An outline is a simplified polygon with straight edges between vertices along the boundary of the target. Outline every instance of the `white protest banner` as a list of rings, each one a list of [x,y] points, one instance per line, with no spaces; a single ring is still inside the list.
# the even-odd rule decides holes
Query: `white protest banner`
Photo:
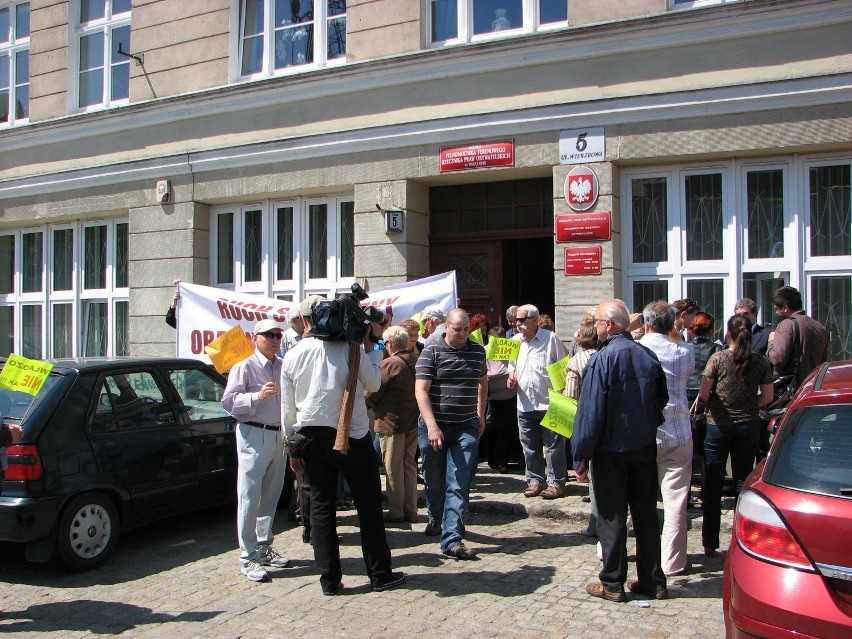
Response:
[[[237,325],[241,326],[247,335],[251,334],[256,323],[262,319],[273,319],[285,330],[289,327],[286,317],[289,310],[298,306],[298,302],[290,302],[243,293],[238,293],[218,288],[180,282],[177,287],[180,294],[177,309],[177,335],[176,356],[197,359],[210,363],[204,349],[209,343]],[[377,306],[386,313],[393,313],[394,324],[411,317],[428,306],[438,306],[446,313],[457,305],[457,293],[455,271],[420,279],[369,292],[369,297],[362,302],[363,306]]]

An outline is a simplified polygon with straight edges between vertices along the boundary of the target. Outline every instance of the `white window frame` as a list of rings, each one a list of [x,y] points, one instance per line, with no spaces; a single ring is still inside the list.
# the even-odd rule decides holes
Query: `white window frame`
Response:
[[[210,227],[210,248],[211,262],[210,285],[227,290],[298,301],[310,294],[320,294],[328,297],[349,289],[354,277],[340,277],[340,212],[342,203],[355,201],[352,195],[331,195],[326,197],[300,197],[215,207],[211,210]],[[326,262],[326,278],[308,278],[309,237],[308,216],[309,206],[323,204],[327,206],[328,220]],[[246,282],[244,278],[244,254],[243,233],[245,212],[261,209],[263,250],[262,257],[261,280],[257,282]],[[277,210],[282,207],[293,207],[293,247],[292,280],[277,280]],[[234,282],[230,284],[217,284],[218,244],[218,215],[233,213],[233,230]]]
[[[231,0],[231,24],[235,26],[231,33],[230,77],[232,82],[262,79],[279,76],[297,74],[311,71],[321,68],[339,66],[346,63],[346,55],[339,58],[328,59],[328,40],[327,25],[329,19],[340,19],[347,20],[348,11],[342,14],[329,17],[327,13],[327,0],[314,0],[314,17],[312,22],[314,29],[314,57],[313,62],[300,65],[295,65],[275,70],[275,31],[274,18],[275,0],[264,0],[263,58],[261,71],[248,74],[242,74],[243,29],[244,13],[242,9],[244,0]]]
[[[669,0],[669,9],[673,11],[698,8],[715,5],[746,1],[744,0]]]
[[[427,6],[428,34],[430,40],[429,47],[436,48],[483,41],[497,40],[540,32],[563,29],[569,27],[570,16],[568,20],[541,25],[539,17],[539,0],[522,0],[523,27],[474,35],[474,0],[457,0],[457,37],[438,41],[431,41],[432,27],[432,10],[433,0],[428,0]]]
[[[69,109],[70,113],[82,113],[102,110],[113,107],[129,104],[129,97],[115,100],[111,100],[112,78],[111,69],[112,35],[114,28],[131,27],[132,10],[113,16],[112,11],[111,0],[105,0],[105,17],[80,24],[80,0],[72,0],[69,7],[71,12],[69,29],[71,37],[70,53]],[[103,88],[102,101],[91,105],[80,106],[80,68],[81,38],[102,32],[104,38],[103,65]],[[130,57],[126,63],[130,65]]]
[[[53,357],[53,307],[58,304],[72,304],[72,356],[83,356],[83,349],[86,342],[86,328],[85,313],[88,304],[94,302],[106,302],[108,311],[107,355],[115,355],[116,333],[114,308],[117,302],[129,302],[129,287],[118,288],[114,286],[114,269],[116,261],[115,229],[117,224],[128,223],[127,218],[115,218],[95,221],[56,225],[49,224],[10,230],[1,235],[13,235],[15,244],[14,285],[13,293],[0,296],[0,305],[14,308],[13,333],[13,352],[20,353],[22,346],[22,306],[40,306],[42,320],[41,349],[44,357]],[[106,288],[85,290],[82,284],[84,275],[82,262],[84,231],[85,226],[107,226]],[[21,291],[22,284],[23,234],[41,231],[44,262],[42,270],[42,288],[40,292],[25,293]],[[53,230],[71,229],[73,233],[72,254],[72,291],[54,291],[52,282],[53,264]]]
[[[0,122],[0,129],[23,125],[30,121],[29,117],[16,118],[16,97],[20,87],[25,86],[29,87],[30,83],[29,77],[25,83],[18,82],[16,59],[18,53],[26,52],[29,57],[30,45],[30,37],[29,33],[24,37],[18,38],[16,26],[17,7],[28,4],[28,13],[30,13],[30,2],[27,0],[23,2],[0,2],[0,8],[8,9],[10,26],[7,42],[0,43],[0,57],[7,57],[9,67],[8,106],[8,117],[6,122]],[[27,112],[29,115],[29,96],[27,102]]]

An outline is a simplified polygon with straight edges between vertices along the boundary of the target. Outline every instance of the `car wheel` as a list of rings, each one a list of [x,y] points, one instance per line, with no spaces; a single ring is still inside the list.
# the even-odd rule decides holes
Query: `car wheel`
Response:
[[[119,535],[119,524],[116,507],[110,499],[101,493],[87,493],[74,498],[65,508],[60,519],[57,544],[61,561],[71,570],[80,572],[96,568],[104,562],[117,544]]]

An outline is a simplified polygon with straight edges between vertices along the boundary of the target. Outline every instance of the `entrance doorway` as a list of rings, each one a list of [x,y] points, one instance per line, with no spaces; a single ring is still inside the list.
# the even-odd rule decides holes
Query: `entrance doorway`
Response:
[[[553,223],[552,178],[535,178],[522,180],[437,187],[430,188],[430,234],[431,250],[430,271],[434,274],[455,270],[456,274],[460,306],[472,314],[483,312],[493,324],[506,328],[505,309],[510,304],[534,304],[541,313],[554,314]]]

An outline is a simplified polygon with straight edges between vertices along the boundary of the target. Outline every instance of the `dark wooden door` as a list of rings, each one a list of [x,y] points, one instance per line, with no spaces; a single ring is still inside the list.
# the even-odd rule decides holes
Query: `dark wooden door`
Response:
[[[433,244],[431,251],[431,267],[434,274],[455,270],[459,297],[459,305],[471,314],[484,313],[495,326],[502,312],[503,303],[502,260],[501,249],[502,243],[498,240],[473,241]]]

